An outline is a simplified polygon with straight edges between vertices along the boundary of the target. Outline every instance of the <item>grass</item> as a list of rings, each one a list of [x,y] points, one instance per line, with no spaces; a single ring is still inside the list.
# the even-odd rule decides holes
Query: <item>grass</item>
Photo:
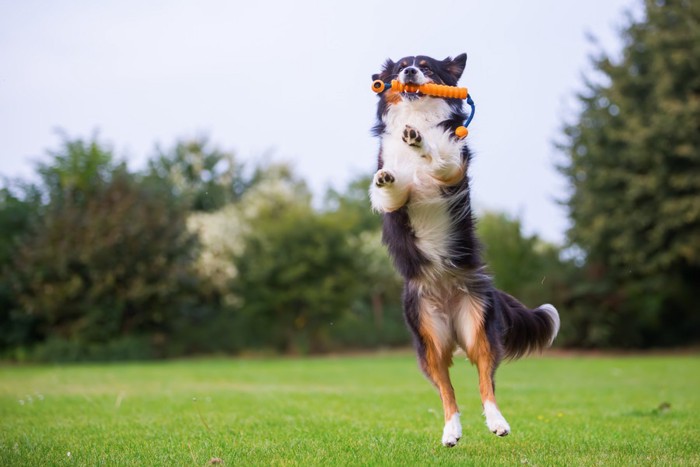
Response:
[[[497,374],[499,403],[514,432],[503,440],[490,434],[483,423],[474,368],[459,360],[451,372],[461,407],[464,436],[455,449],[441,447],[442,414],[438,395],[418,371],[413,357],[405,354],[304,359],[235,360],[217,359],[133,364],[0,367],[0,465],[205,465],[217,457],[226,465],[646,465],[700,465],[700,359],[696,356],[619,357],[537,357],[503,365]]]

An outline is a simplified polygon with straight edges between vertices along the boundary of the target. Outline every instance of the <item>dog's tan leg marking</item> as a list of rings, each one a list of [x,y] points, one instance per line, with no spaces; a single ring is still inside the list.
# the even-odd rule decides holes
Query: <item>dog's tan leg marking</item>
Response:
[[[471,345],[467,349],[467,354],[471,362],[476,364],[479,378],[479,388],[487,426],[493,433],[499,436],[505,436],[510,433],[510,428],[507,422],[500,412],[496,403],[493,378],[495,364],[493,355],[484,327],[483,320],[471,320],[475,328],[473,329]],[[483,316],[483,304],[475,304],[472,306],[480,306],[480,315]]]
[[[438,315],[434,310],[426,312],[426,307],[422,307],[421,324],[419,331],[425,348],[425,353],[421,358],[421,365],[425,373],[438,389],[443,405],[445,425],[443,432],[442,443],[446,446],[453,447],[462,436],[461,425],[459,421],[459,411],[456,401],[454,390],[450,380],[449,369],[452,364],[452,353],[454,344],[451,338],[449,325],[444,315]]]

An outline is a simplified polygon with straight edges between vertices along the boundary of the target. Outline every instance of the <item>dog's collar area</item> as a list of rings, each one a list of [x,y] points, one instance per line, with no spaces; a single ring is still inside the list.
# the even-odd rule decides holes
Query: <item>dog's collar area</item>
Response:
[[[442,85],[433,83],[427,83],[423,85],[419,85],[411,83],[402,83],[397,80],[393,80],[390,82],[385,82],[381,80],[375,80],[372,84],[372,89],[375,93],[379,94],[387,90],[394,88],[399,92],[420,93],[430,96],[449,98],[465,99],[470,108],[470,113],[463,125],[456,128],[455,135],[461,139],[468,135],[468,127],[472,120],[475,114],[475,104],[467,89],[455,86]]]

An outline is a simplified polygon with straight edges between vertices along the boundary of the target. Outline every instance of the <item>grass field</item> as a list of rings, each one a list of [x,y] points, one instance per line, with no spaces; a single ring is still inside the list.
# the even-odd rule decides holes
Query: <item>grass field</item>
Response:
[[[441,447],[442,414],[438,395],[418,371],[413,357],[407,354],[303,359],[235,360],[218,359],[132,364],[20,367],[0,366],[0,464],[5,465],[205,465],[217,457],[225,465],[523,465],[700,465],[700,358],[696,356],[619,357],[535,357],[501,366],[497,377],[499,403],[514,432],[502,440],[488,432],[482,419],[474,368],[460,360],[451,370],[461,408],[464,436],[455,449]]]

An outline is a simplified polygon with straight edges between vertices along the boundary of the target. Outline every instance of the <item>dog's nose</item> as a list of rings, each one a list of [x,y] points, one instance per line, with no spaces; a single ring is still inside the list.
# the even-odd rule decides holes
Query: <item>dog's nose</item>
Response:
[[[418,71],[418,69],[412,66],[411,67],[407,67],[404,71],[407,76],[412,77],[416,75]]]

